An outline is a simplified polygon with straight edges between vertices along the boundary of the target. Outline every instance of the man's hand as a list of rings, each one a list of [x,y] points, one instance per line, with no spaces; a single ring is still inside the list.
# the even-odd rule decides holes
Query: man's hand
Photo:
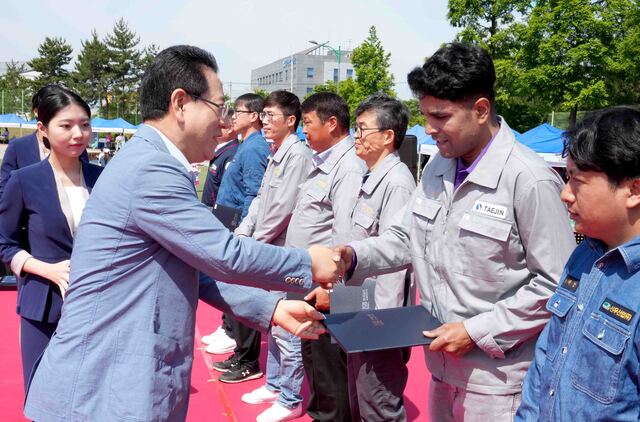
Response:
[[[352,263],[353,254],[353,250],[350,246],[344,245],[338,245],[333,247],[334,255],[339,256],[345,267],[345,273],[349,269]]]
[[[308,249],[312,262],[312,279],[327,289],[331,289],[334,283],[344,276],[345,270],[344,264],[339,256],[331,249],[317,245],[313,245]]]
[[[273,317],[273,324],[279,326],[289,332],[303,339],[318,339],[319,335],[323,334],[327,331],[319,321],[324,320],[324,315],[315,310],[312,306],[303,301],[295,300],[280,300],[277,305]]]
[[[442,351],[461,357],[470,351],[476,346],[472,339],[471,339],[462,322],[457,322],[455,323],[446,323],[442,325],[434,330],[423,332],[423,336],[435,338],[429,347],[429,350],[433,352]]]
[[[304,297],[304,301],[309,301],[315,299],[315,308],[320,311],[330,311],[330,299],[329,292],[321,287],[318,287],[312,291]]]

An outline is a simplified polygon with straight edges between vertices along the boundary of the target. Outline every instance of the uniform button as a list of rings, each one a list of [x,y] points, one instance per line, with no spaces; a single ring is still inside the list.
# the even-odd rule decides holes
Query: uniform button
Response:
[[[568,350],[568,349],[566,346],[562,348],[561,351],[562,354],[566,354]]]
[[[558,308],[559,304],[560,304],[560,300],[557,300],[553,305],[554,308]]]
[[[601,340],[603,339],[605,335],[605,331],[603,330],[599,332],[596,337],[597,337],[597,339]]]
[[[548,392],[549,397],[550,396],[554,396],[555,395],[555,391],[554,389],[550,389]]]
[[[598,269],[602,269],[604,265],[604,263],[602,262],[598,262],[596,265],[596,266]]]
[[[577,307],[577,308],[579,311],[583,311],[584,309],[584,304],[580,303],[582,304],[578,304]]]

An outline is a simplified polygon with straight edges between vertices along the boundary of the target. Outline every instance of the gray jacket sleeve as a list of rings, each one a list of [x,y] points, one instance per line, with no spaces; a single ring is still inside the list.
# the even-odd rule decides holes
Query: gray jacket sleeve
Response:
[[[264,217],[252,235],[254,239],[266,243],[271,243],[286,231],[295,205],[300,186],[309,172],[311,165],[311,160],[304,156],[300,155],[291,155],[286,163],[282,163],[283,172],[278,176],[273,176],[269,183],[272,183],[271,190],[271,194],[267,201],[263,197],[261,206],[263,207]]]
[[[262,197],[263,189],[261,188],[258,192],[257,196],[253,200],[250,205],[246,216],[242,220],[240,224],[234,231],[235,235],[240,235],[248,237],[252,236],[254,232],[258,214],[263,198]]]
[[[351,231],[351,215],[358,197],[362,181],[362,172],[354,168],[348,170],[341,174],[336,174],[336,179],[332,185],[330,195],[333,211],[332,240],[333,244],[345,244],[349,239]]]
[[[520,236],[526,255],[527,268],[531,276],[528,283],[524,285],[513,295],[497,303],[490,311],[479,314],[465,321],[464,326],[476,345],[491,357],[504,358],[506,352],[517,344],[527,340],[540,332],[549,319],[549,314],[544,305],[555,289],[563,271],[564,266],[575,246],[575,241],[565,206],[560,200],[561,187],[558,183],[547,180],[533,181],[522,188],[514,203]]]
[[[391,217],[391,225],[378,236],[358,241],[349,242],[349,246],[353,248],[357,257],[357,265],[353,275],[354,280],[397,271],[407,268],[411,265],[410,240],[410,232],[412,216],[411,204],[415,195],[415,190],[412,199]]]

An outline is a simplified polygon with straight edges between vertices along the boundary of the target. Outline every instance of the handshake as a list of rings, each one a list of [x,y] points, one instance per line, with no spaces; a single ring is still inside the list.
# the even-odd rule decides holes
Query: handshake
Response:
[[[273,315],[272,323],[303,339],[316,339],[327,331],[321,323],[324,318],[323,314],[317,311],[314,307],[303,301],[297,300],[282,300],[277,305]],[[344,245],[329,248],[313,244],[308,250],[311,260],[312,279],[324,289],[332,289],[334,283],[342,281],[346,271],[350,268],[352,260],[352,249]],[[318,310],[323,308],[317,305]]]
[[[340,245],[333,248],[329,248],[317,245],[313,245],[308,250],[312,263],[311,267],[313,280],[317,283],[324,289],[331,289],[334,283],[343,282],[345,274],[350,268],[352,261],[352,249],[345,245]]]

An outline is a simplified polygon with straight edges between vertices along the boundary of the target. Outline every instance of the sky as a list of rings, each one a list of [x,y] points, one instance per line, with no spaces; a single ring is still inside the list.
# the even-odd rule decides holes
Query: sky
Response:
[[[412,97],[406,82],[406,75],[414,67],[419,65],[443,43],[453,40],[457,32],[447,21],[447,0],[326,0],[320,1],[280,0],[262,1],[236,0],[227,1],[209,0],[150,1],[132,0],[80,0],[32,0],[27,2],[17,1],[5,2],[0,18],[0,61],[27,61],[37,56],[37,48],[45,37],[63,37],[74,49],[74,60],[81,49],[81,41],[89,39],[94,28],[102,38],[111,31],[115,22],[123,17],[140,38],[140,47],[154,43],[162,49],[175,44],[191,44],[208,50],[217,58],[226,93],[230,90],[233,97],[250,90],[251,69],[267,64],[292,53],[310,47],[309,40],[328,42],[333,48],[351,49],[359,45],[368,35],[369,27],[375,25],[384,50],[391,53],[391,71],[395,77],[397,94],[404,99]]]

